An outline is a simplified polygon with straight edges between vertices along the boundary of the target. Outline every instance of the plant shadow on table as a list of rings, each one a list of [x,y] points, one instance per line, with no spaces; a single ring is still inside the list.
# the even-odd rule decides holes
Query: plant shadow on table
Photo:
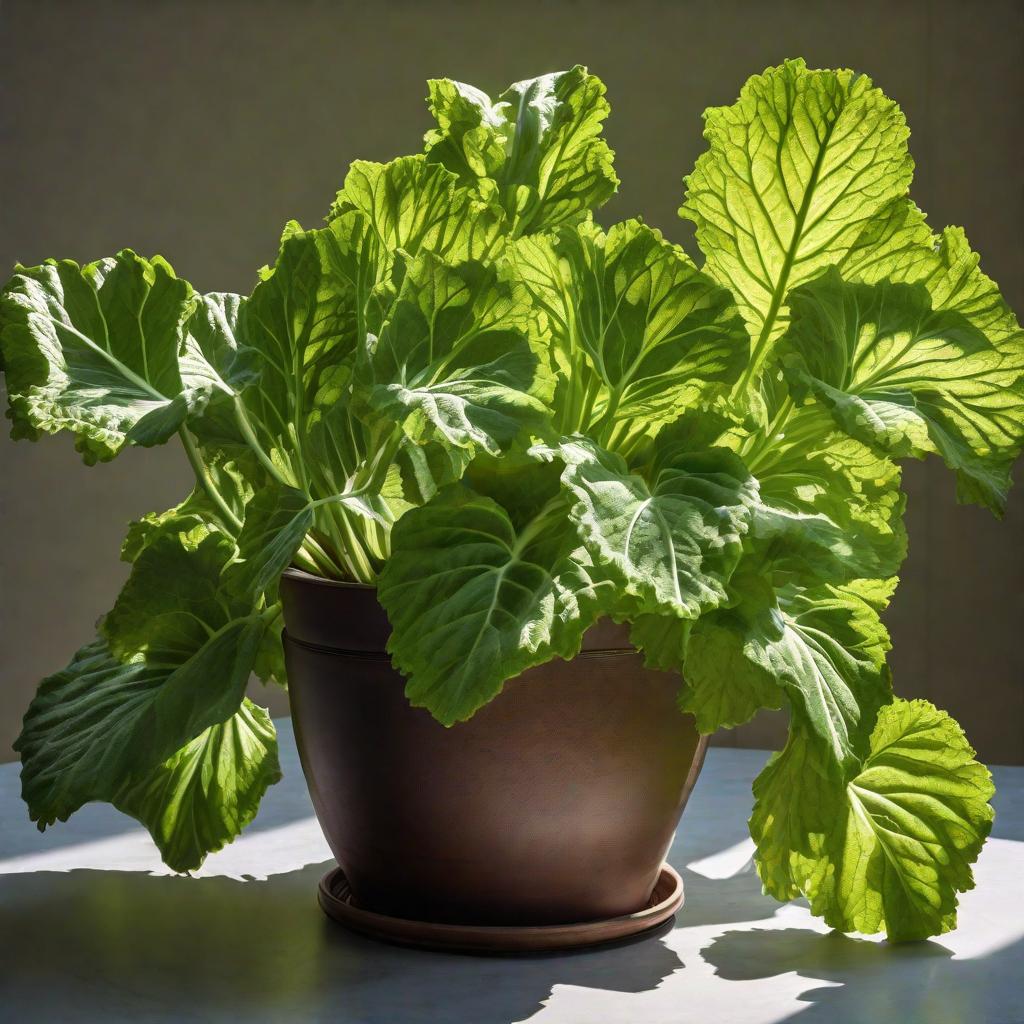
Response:
[[[894,945],[849,937],[837,932],[821,934],[798,928],[731,931],[713,940],[700,954],[727,981],[748,982],[794,973],[812,983],[798,998],[808,1006],[796,1011],[800,1024],[861,1024],[865,1021],[927,1021],[931,1024],[1017,1024],[1024,1019],[1013,979],[1018,976],[1024,947],[1020,940],[985,956],[959,960],[938,940]]]
[[[727,930],[701,949],[700,955],[725,981],[750,982],[792,973],[808,980],[808,987],[799,997],[804,1006],[796,1013],[800,1024],[851,1024],[925,1021],[931,1024],[1024,1024],[1024,1007],[1019,980],[1024,962],[1024,940],[1018,939],[984,955],[956,960],[940,938],[900,945],[855,938],[836,932],[823,933],[801,928],[759,928],[755,926]],[[772,918],[781,906],[763,893],[751,862],[727,879],[708,879],[683,870],[688,899],[680,924],[691,926],[756,922]],[[1024,790],[1016,781],[1018,769],[996,768],[996,817],[992,838],[1024,842]]]
[[[327,865],[316,865],[261,881],[150,875],[126,872],[81,870],[0,876],[0,931],[5,937],[0,973],[4,1020],[76,1020],[84,1008],[94,1019],[108,1021],[149,1019],[156,1009],[164,1020],[358,1021],[362,1024],[509,1024],[532,1016],[558,983],[630,992],[649,991],[682,964],[662,940],[667,929],[618,946],[567,955],[506,958],[447,955],[401,948],[363,939],[325,918],[316,904],[316,884]]]

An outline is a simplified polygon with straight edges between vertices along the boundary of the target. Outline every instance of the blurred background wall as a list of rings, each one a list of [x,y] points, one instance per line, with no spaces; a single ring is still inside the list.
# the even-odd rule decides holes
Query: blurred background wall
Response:
[[[690,226],[677,219],[682,177],[703,149],[701,111],[733,100],[746,77],[785,57],[803,55],[812,66],[850,66],[869,73],[907,112],[918,169],[911,193],[936,226],[961,224],[1011,304],[1024,314],[1024,6],[1019,1],[863,0],[855,5],[775,0],[771,3],[563,0],[338,3],[316,2],[3,2],[0,6],[0,271],[55,255],[90,261],[124,246],[163,255],[200,290],[251,291],[257,267],[273,260],[281,227],[291,217],[311,226],[321,219],[352,158],[384,160],[418,149],[429,119],[423,102],[427,77],[456,77],[495,93],[512,81],[583,62],[605,80],[614,112],[606,128],[623,186],[599,217],[605,223],[637,213],[695,253]],[[0,442],[0,760],[14,756],[10,748],[38,678],[63,666],[111,604],[126,573],[117,553],[128,520],[177,502],[190,486],[190,472],[178,447],[127,451],[113,463],[86,469],[65,437],[13,444],[4,434]],[[930,699],[954,713],[986,761],[1024,763],[1024,493],[1017,493],[1005,522],[955,504],[953,480],[941,465],[907,467],[911,554],[888,620],[895,644],[892,660],[898,692]],[[729,745],[772,746],[782,737],[780,716],[769,716],[718,738]]]

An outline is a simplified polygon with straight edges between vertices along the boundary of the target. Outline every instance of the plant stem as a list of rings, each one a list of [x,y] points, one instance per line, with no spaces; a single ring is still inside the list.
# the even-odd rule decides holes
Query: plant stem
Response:
[[[221,514],[236,533],[242,529],[242,522],[229,507],[212,480],[197,448],[193,440],[183,425],[178,432],[190,464],[199,483],[207,494],[217,507]]]
[[[234,401],[236,420],[243,436],[249,446],[268,472],[276,481],[285,486],[295,486],[292,482],[286,479],[263,448],[256,435],[244,405],[237,395]]]

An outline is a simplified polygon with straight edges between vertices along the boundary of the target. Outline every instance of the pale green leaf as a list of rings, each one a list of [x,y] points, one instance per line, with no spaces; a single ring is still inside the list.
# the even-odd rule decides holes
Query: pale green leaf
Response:
[[[484,260],[494,255],[504,243],[503,221],[499,213],[459,185],[457,175],[419,155],[400,158],[385,164],[362,161],[353,162],[329,216],[331,220],[354,212],[359,215],[360,262],[366,290],[388,278],[399,251],[410,258],[428,250],[452,263],[471,259]]]
[[[945,304],[936,308],[926,284],[849,284],[834,269],[791,295],[793,322],[783,342],[797,395],[812,393],[830,409],[837,424],[850,435],[893,458],[938,453],[960,476],[962,494],[977,497],[998,511],[1005,505],[1009,466],[1024,437],[1024,336],[1006,310],[1010,323],[993,315],[990,306],[977,307],[998,300],[998,294],[964,295],[953,286],[941,300]],[[977,323],[995,328],[991,339]],[[961,307],[977,313],[972,320],[961,311]],[[971,288],[970,278],[959,287]]]
[[[920,940],[955,928],[957,894],[973,888],[972,866],[991,827],[993,787],[988,769],[978,763],[958,724],[927,702],[897,700],[881,709],[864,758],[837,781],[823,770],[818,753],[797,725],[784,751],[774,756],[753,786],[757,800],[750,830],[758,845],[757,866],[767,890],[782,900],[803,893],[810,900],[811,910],[831,926],[846,931],[885,932],[892,941]]]
[[[554,342],[553,355],[560,379],[557,424],[562,433],[585,432],[604,442],[630,432],[649,430],[677,418],[689,407],[710,402],[718,389],[735,382],[746,362],[749,346],[746,330],[729,292],[698,271],[682,250],[664,240],[660,233],[634,220],[615,225],[606,234],[591,223],[518,241],[505,256],[545,317],[552,336],[538,339],[545,350]]]
[[[439,125],[425,136],[428,159],[443,164],[487,198],[494,196],[506,213],[513,237],[579,219],[589,210],[608,200],[619,184],[613,169],[613,154],[599,134],[609,111],[602,82],[579,65],[569,70],[513,84],[494,101],[476,88],[445,79],[430,81],[429,105]]]
[[[572,499],[571,514],[592,557],[621,584],[625,594],[637,601],[636,613],[658,613],[692,619],[726,600],[726,582],[742,555],[741,539],[748,526],[749,506],[756,498],[756,486],[737,457],[723,448],[694,453],[674,453],[646,477],[630,471],[623,459],[581,438],[563,442],[559,453],[566,466],[562,480]]]
[[[914,166],[907,149],[908,132],[902,112],[863,75],[850,71],[808,70],[803,60],[790,60],[748,80],[735,105],[706,110],[704,134],[709,146],[686,181],[687,193],[680,214],[696,223],[698,244],[706,256],[705,272],[732,291],[754,339],[746,381],[755,380],[772,345],[785,326],[787,292],[843,258],[862,240],[865,227],[893,200],[906,194]]]

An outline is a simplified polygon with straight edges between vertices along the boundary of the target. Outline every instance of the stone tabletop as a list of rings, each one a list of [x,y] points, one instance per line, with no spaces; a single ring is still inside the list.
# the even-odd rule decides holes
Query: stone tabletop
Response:
[[[751,780],[765,761],[765,752],[712,748],[669,858],[685,879],[686,901],[674,924],[630,944],[588,952],[515,958],[483,958],[422,952],[384,945],[351,934],[325,918],[316,905],[316,883],[332,862],[307,797],[289,724],[281,720],[279,727],[285,780],[270,790],[254,825],[191,878],[168,874],[141,827],[107,806],[86,806],[74,819],[41,835],[31,825],[18,795],[17,765],[0,765],[0,1020],[16,1022],[303,1022],[350,1024],[767,1024],[799,1018],[801,1024],[1022,1024],[1024,1020],[1024,768],[997,768],[997,824],[976,868],[977,888],[962,898],[959,929],[934,941],[891,947],[881,940],[832,934],[799,902],[783,907],[761,893],[746,835]]]

